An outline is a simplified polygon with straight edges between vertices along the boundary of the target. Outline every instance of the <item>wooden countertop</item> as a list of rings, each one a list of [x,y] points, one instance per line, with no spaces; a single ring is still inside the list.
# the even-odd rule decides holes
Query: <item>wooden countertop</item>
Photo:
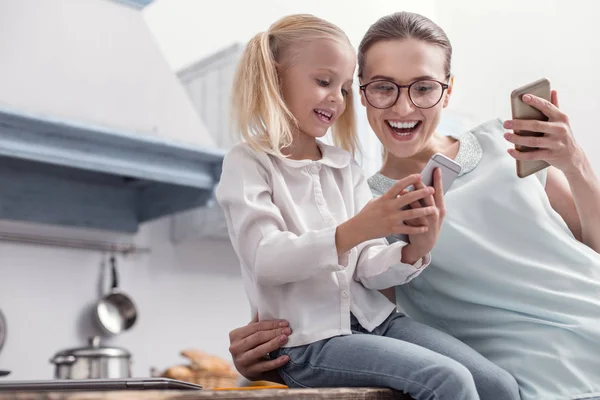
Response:
[[[130,391],[74,392],[0,392],[0,400],[191,400],[214,399],[223,400],[256,399],[323,399],[346,400],[410,400],[410,398],[402,394],[388,389],[368,388],[333,388],[329,389],[273,389],[251,390],[230,390],[176,391]]]

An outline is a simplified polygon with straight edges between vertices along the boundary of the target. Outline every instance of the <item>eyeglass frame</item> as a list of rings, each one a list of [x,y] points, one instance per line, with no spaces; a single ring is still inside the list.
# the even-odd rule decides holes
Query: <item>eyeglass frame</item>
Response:
[[[395,82],[389,80],[383,79],[378,79],[359,86],[359,88],[364,94],[366,101],[373,107],[377,109],[388,109],[394,106],[397,102],[400,96],[402,88],[407,88],[407,91],[409,99],[414,106],[421,109],[429,109],[435,107],[443,99],[444,91],[448,89],[449,85],[434,79],[420,79],[413,82],[407,85],[400,85]],[[442,86],[442,91],[439,99],[432,106],[428,107],[421,107],[416,104],[413,100],[410,94],[410,89],[414,84],[424,81],[430,81],[438,83]],[[369,100],[366,91],[366,87],[371,84],[377,82],[385,82],[393,84],[397,87],[397,96],[393,103],[390,106],[382,108],[374,106]]]

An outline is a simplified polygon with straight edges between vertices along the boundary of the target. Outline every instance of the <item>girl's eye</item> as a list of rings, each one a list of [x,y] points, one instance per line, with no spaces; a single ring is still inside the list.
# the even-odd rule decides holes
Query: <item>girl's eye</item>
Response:
[[[317,79],[317,82],[320,86],[325,87],[329,86],[329,82],[324,80]]]
[[[346,97],[348,94],[348,90],[343,88],[342,89],[341,91],[343,96]]]

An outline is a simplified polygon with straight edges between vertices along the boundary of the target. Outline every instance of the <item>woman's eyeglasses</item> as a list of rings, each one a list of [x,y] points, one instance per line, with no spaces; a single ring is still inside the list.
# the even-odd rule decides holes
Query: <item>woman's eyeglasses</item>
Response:
[[[399,85],[394,82],[386,80],[377,80],[358,87],[363,91],[368,103],[375,108],[380,109],[386,109],[391,107],[397,102],[402,88],[407,88],[409,97],[412,103],[417,107],[423,109],[431,108],[438,104],[449,85],[435,80],[423,79],[414,82],[408,85]]]

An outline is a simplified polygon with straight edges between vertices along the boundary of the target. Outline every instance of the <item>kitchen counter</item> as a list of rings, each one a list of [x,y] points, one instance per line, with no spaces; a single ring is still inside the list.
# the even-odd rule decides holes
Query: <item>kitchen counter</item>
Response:
[[[216,390],[194,391],[121,391],[99,392],[8,392],[0,393],[0,400],[191,400],[214,399],[223,400],[256,399],[317,399],[352,400],[410,400],[404,395],[387,389],[367,388],[333,388],[329,389],[273,389],[251,390]]]

